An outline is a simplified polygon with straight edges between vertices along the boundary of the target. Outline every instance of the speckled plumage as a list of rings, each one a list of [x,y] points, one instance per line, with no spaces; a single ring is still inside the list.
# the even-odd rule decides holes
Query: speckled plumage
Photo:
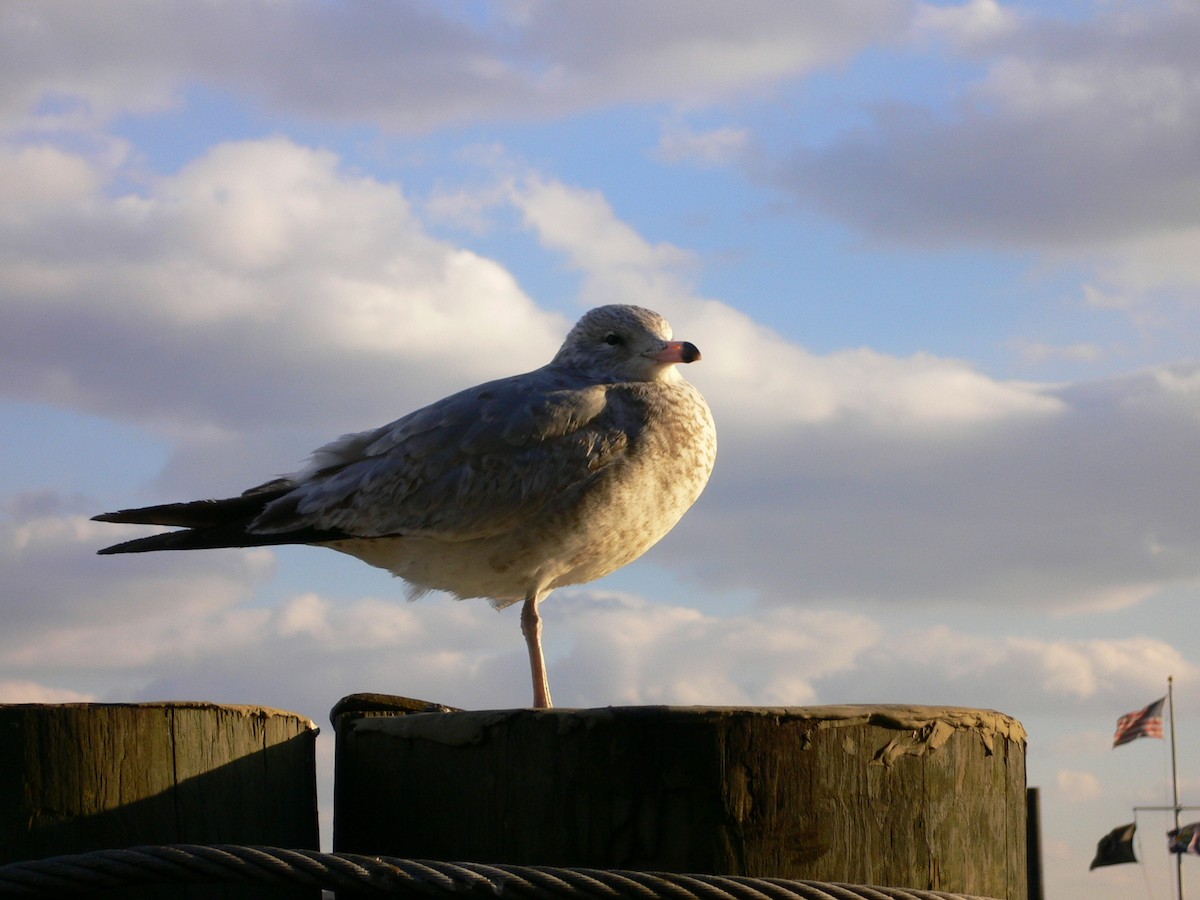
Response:
[[[523,623],[534,669],[536,704],[540,648],[537,603],[553,588],[595,580],[636,559],[674,526],[703,490],[715,461],[716,439],[712,418],[701,394],[678,374],[675,364],[700,358],[693,345],[673,340],[664,318],[640,307],[615,305],[591,310],[576,324],[551,362],[538,370],[466,389],[375,430],[344,436],[317,450],[306,469],[224,501],[200,501],[106,514],[99,520],[179,525],[192,529],[119,544],[102,552],[298,543],[327,545],[405,578],[412,594],[438,588],[462,597],[486,597],[499,607],[524,599]],[[542,705],[549,705],[549,688],[543,684]]]

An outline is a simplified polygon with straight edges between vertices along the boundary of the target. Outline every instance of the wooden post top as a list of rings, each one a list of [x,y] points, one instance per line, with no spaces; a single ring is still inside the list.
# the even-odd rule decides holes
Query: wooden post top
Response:
[[[397,737],[429,740],[449,745],[476,744],[490,727],[525,719],[557,721],[559,731],[608,724],[702,724],[712,726],[743,720],[769,720],[803,726],[810,731],[868,725],[905,733],[877,752],[876,761],[886,765],[903,755],[923,755],[942,746],[956,731],[976,732],[991,753],[994,737],[1026,745],[1027,735],[1019,720],[994,710],[961,707],[888,704],[855,704],[790,707],[646,706],[463,711],[408,698],[373,694],[346,696],[330,713],[336,727],[343,716],[353,720],[351,726],[356,732],[375,731]]]
[[[1018,721],[999,711],[951,706],[868,704],[784,707],[654,706],[456,711],[418,701],[374,695],[347,697],[333,711],[338,750],[334,847],[341,850],[427,858],[781,877],[947,890],[1024,900],[1025,770],[1026,732]]]
[[[317,729],[317,725],[308,717],[294,712],[257,705],[223,704],[206,701],[146,701],[144,702],[74,702],[52,703],[0,703],[0,710],[35,710],[41,708],[49,710],[94,710],[117,709],[144,710],[163,709],[214,710],[247,717],[268,718],[290,718],[305,724],[307,729]]]

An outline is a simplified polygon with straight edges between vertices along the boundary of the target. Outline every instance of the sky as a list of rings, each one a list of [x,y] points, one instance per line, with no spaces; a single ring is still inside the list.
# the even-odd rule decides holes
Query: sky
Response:
[[[1018,718],[1029,732],[1028,784],[1041,788],[1047,897],[1171,897],[1168,816],[1138,812],[1140,863],[1087,872],[1097,841],[1134,811],[1171,800],[1169,741],[1145,739],[1111,749],[1116,718],[1165,694],[1175,677],[1181,801],[1200,804],[1200,8],[1194,2],[0,2],[0,702],[208,700],[297,711],[324,725],[335,701],[357,690],[394,693],[466,708],[511,708],[529,703],[528,670],[516,612],[432,594],[409,604],[400,583],[358,561],[314,547],[97,557],[94,551],[147,530],[89,521],[115,508],[236,493],[303,464],[310,450],[464,387],[548,362],[573,321],[588,307],[622,301],[656,309],[703,351],[684,374],[706,394],[718,426],[719,458],[696,507],[642,560],[591,585],[560,589],[542,607],[554,698],[560,705],[813,705],[863,702],[993,707]],[[332,743],[327,725],[319,741],[324,841],[328,845]],[[1200,885],[1200,862],[1184,859],[1185,879]]]

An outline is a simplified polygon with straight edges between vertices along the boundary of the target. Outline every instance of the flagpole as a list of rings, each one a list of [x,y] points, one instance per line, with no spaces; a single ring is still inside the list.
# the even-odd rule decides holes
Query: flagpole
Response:
[[[1174,820],[1174,827],[1177,833],[1180,826],[1180,808],[1178,796],[1178,786],[1176,752],[1176,740],[1173,695],[1173,675],[1168,675],[1168,701],[1170,732],[1172,784],[1172,801]],[[1175,854],[1176,862],[1176,884],[1178,900],[1183,900],[1182,873],[1182,853]]]

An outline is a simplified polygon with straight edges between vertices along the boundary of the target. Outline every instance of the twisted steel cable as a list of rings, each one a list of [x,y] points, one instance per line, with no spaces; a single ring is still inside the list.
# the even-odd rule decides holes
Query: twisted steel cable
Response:
[[[983,898],[937,891],[780,879],[553,867],[452,863],[256,846],[179,844],[107,850],[0,865],[0,897],[44,898],[64,896],[81,891],[155,884],[266,884],[316,887],[346,894],[367,894],[409,898],[444,898],[446,894],[541,900],[637,898],[641,900],[987,900]]]

